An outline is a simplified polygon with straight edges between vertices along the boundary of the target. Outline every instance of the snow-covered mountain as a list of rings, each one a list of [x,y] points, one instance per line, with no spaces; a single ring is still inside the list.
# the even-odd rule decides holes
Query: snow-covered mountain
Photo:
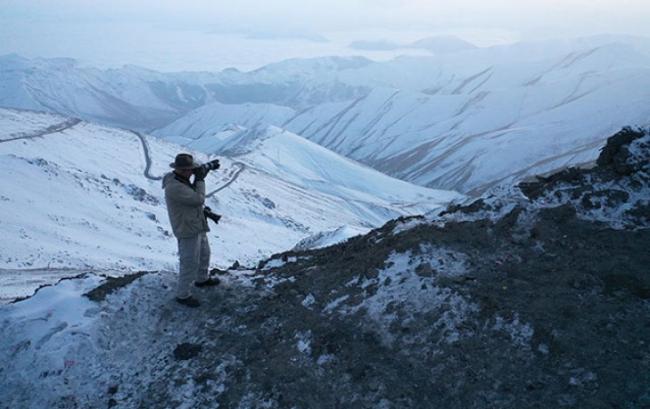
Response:
[[[634,41],[623,43],[604,38],[579,41],[574,44],[536,44],[473,50],[443,57],[423,58],[410,57],[343,71],[340,75],[341,82],[373,89],[367,95],[348,101],[327,103],[291,112],[264,104],[252,110],[250,105],[225,107],[221,104],[206,105],[156,132],[158,136],[196,138],[233,124],[229,118],[245,121],[248,127],[272,123],[391,175],[425,186],[446,188],[477,194],[497,183],[508,183],[534,174],[594,160],[607,135],[626,125],[647,125],[650,121],[650,44]],[[261,112],[265,113],[246,116],[245,112]]]
[[[446,191],[437,191],[411,184],[385,175],[371,168],[355,162],[290,132],[272,126],[259,129],[231,128],[219,133],[203,137],[186,144],[190,148],[206,153],[227,156],[282,180],[290,182],[308,191],[319,192],[345,199],[350,204],[361,204],[366,203],[374,207],[382,199],[384,209],[408,207],[411,213],[421,213],[433,203],[447,202],[460,198],[457,194]],[[367,216],[372,219],[370,212]]]
[[[403,57],[387,62],[373,62],[363,58],[323,58],[281,61],[247,73],[232,69],[216,73],[161,73],[130,66],[117,70],[97,70],[66,59],[48,60],[7,56],[0,58],[0,106],[53,111],[80,118],[139,129],[159,128],[153,133],[172,140],[193,139],[219,132],[228,126],[262,129],[269,125],[278,126],[395,177],[424,186],[457,190],[477,195],[497,183],[505,183],[570,165],[594,160],[605,138],[623,126],[648,125],[650,116],[650,39],[621,36],[597,36],[563,41],[528,42],[485,48],[471,48],[425,57]]]
[[[168,171],[174,155],[185,148],[134,132],[101,126],[53,115],[2,109],[0,113],[0,163],[4,176],[0,184],[0,231],[5,239],[0,244],[2,269],[73,269],[120,270],[173,268],[176,262],[175,242],[171,236],[159,176]],[[249,141],[246,155],[222,157],[222,168],[210,174],[206,182],[211,195],[207,203],[216,212],[224,215],[222,221],[210,234],[214,252],[213,263],[223,268],[237,260],[248,265],[269,255],[292,247],[300,241],[313,235],[347,226],[355,233],[364,232],[398,216],[426,212],[460,196],[452,192],[434,191],[391,178],[332,153],[321,147],[292,135],[270,129]],[[207,155],[195,153],[205,160]]]
[[[42,289],[29,299],[0,308],[0,403],[9,408],[91,408],[95,407],[192,408],[212,407],[245,408],[447,408],[451,409],[597,407],[643,408],[648,404],[649,345],[650,253],[650,134],[627,129],[610,138],[593,169],[571,169],[504,189],[496,189],[467,206],[451,206],[444,214],[394,220],[364,236],[325,249],[289,251],[267,260],[257,269],[234,269],[223,274],[221,286],[199,291],[200,307],[191,311],[173,302],[174,275],[166,271],[134,274],[119,280],[89,274]]]
[[[193,109],[210,102],[239,103],[256,102],[280,104],[295,107],[309,106],[327,101],[347,100],[363,94],[362,89],[337,82],[336,76],[339,71],[369,64],[369,60],[361,58],[341,58],[337,57],[302,60],[291,60],[275,64],[250,72],[241,72],[235,69],[227,69],[218,73],[195,72],[163,73],[133,66],[126,66],[121,69],[98,69],[81,65],[75,60],[66,58],[52,59],[27,59],[14,54],[0,56],[0,107],[46,111],[111,125],[141,130],[151,129],[163,126]]]

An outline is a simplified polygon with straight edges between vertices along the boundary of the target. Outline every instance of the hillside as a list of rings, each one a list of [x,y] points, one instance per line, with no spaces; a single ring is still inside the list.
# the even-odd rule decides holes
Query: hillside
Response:
[[[461,200],[461,195],[447,191],[433,190],[408,183],[385,175],[371,168],[337,154],[300,136],[273,126],[257,128],[247,128],[239,126],[226,128],[223,132],[206,133],[201,137],[184,144],[190,148],[210,154],[229,157],[267,173],[282,180],[290,182],[305,189],[344,198],[350,203],[367,203],[376,205],[379,199],[383,200],[385,209],[410,207],[409,214],[420,214],[425,212],[437,203]]]
[[[81,269],[114,272],[138,269],[174,269],[176,262],[176,243],[170,232],[160,179],[177,153],[187,149],[144,135],[49,114],[0,109],[0,162],[5,176],[0,183],[0,233],[11,240],[0,241],[0,279],[3,287],[0,297],[4,298],[26,283],[32,290],[42,280],[51,281],[53,277],[74,275]],[[222,168],[208,176],[209,206],[224,217],[210,234],[214,265],[224,268],[237,261],[243,264],[255,264],[259,259],[292,247],[305,238],[349,226],[348,232],[357,234],[381,225],[391,218],[433,210],[461,195],[450,192],[430,190],[393,179],[315,146],[303,167],[274,172],[262,162],[263,157],[230,158],[221,156]],[[340,168],[319,175],[307,173],[307,167],[313,163],[322,165],[325,161]],[[282,152],[282,162],[292,163],[290,156],[296,151]],[[354,185],[354,180],[363,181],[363,186]],[[206,160],[208,156],[196,153],[197,157]]]
[[[8,365],[0,373],[0,400],[11,407],[198,407],[215,403],[225,407],[279,407],[485,408],[487,403],[503,408],[602,407],[639,408],[650,404],[649,310],[650,280],[648,276],[650,233],[650,133],[626,129],[610,138],[592,169],[570,169],[505,189],[495,189],[467,206],[451,206],[441,215],[397,219],[368,234],[328,248],[280,253],[253,270],[230,270],[219,288],[201,292],[202,307],[192,313],[173,304],[168,288],[175,276],[162,271],[141,275],[120,283],[89,275],[40,290],[33,298],[0,309],[0,331],[9,335],[0,341],[0,360]],[[37,377],[42,388],[34,395],[33,382]]]

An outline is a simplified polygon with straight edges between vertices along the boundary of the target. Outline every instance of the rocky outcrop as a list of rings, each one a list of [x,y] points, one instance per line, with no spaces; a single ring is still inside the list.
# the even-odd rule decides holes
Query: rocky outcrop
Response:
[[[262,331],[269,360],[260,366],[253,360],[242,366],[257,391],[276,403],[308,407],[310,402],[320,402],[320,407],[478,408],[491,407],[642,407],[650,405],[650,353],[650,319],[648,313],[650,294],[650,234],[647,211],[650,189],[649,177],[650,139],[646,132],[626,129],[609,140],[595,168],[588,170],[570,169],[472,203],[448,209],[442,217],[427,221],[414,219],[394,221],[368,235],[323,250],[288,254],[295,261],[272,270],[265,280],[279,281],[266,305],[256,315]],[[292,378],[265,388],[260,374],[267,374],[269,361],[279,379]],[[310,348],[291,348],[291,344],[302,337]],[[294,349],[293,357],[286,359],[286,351]],[[415,226],[402,231],[401,225]]]

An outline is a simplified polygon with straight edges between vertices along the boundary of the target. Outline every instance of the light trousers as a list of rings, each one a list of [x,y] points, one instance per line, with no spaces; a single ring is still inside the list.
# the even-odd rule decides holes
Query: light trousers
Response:
[[[178,238],[179,266],[179,276],[177,288],[177,297],[184,298],[191,296],[191,290],[193,282],[201,282],[207,280],[209,276],[210,249],[208,239],[206,233],[201,233],[199,235],[187,238]]]

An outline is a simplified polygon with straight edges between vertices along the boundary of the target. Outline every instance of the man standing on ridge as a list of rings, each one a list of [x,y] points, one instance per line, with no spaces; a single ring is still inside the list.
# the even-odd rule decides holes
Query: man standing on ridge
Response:
[[[210,170],[218,167],[217,161],[201,166],[195,162],[191,154],[182,153],[177,155],[174,162],[169,165],[175,170],[165,175],[162,183],[169,217],[173,232],[178,242],[179,264],[179,276],[176,294],[176,302],[189,307],[200,307],[199,301],[192,296],[191,289],[192,283],[198,287],[216,286],[220,281],[209,277],[210,249],[206,233],[210,230],[204,213],[205,191],[205,178]],[[194,183],[189,181],[194,173]]]

